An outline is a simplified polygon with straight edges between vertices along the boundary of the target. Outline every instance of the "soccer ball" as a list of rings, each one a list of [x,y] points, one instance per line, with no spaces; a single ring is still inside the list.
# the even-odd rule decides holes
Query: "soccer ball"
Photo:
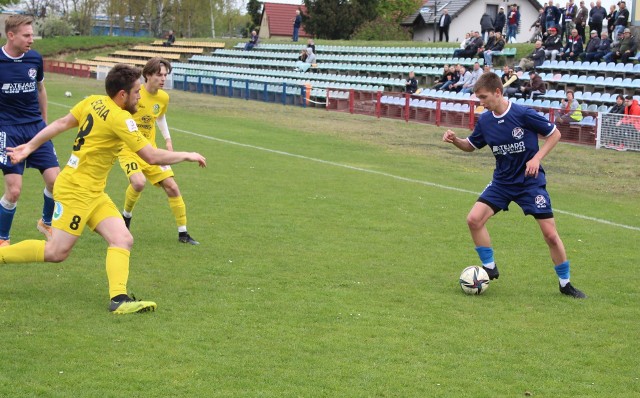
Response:
[[[64,95],[66,96],[64,97],[72,97],[72,93],[70,91],[66,91]]]
[[[469,266],[464,269],[461,274],[459,280],[460,286],[463,292],[470,295],[479,295],[484,293],[488,288],[490,279],[486,271],[482,267],[476,266]]]

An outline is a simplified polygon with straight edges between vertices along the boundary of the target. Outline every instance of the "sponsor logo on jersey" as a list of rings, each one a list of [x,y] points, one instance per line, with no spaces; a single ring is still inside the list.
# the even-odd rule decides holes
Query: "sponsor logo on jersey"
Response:
[[[28,71],[28,76],[33,80],[35,80],[37,73],[37,69],[35,68],[30,68]]]
[[[521,128],[521,127],[517,127],[513,129],[512,134],[513,138],[517,140],[521,140],[523,138],[524,134],[524,129]]]
[[[67,167],[68,166],[75,169],[78,167],[79,163],[79,158],[75,155],[72,154],[69,159],[67,163]]]
[[[133,133],[134,132],[138,131],[138,129],[137,125],[133,119],[126,119],[126,124],[129,131]]]
[[[60,219],[63,214],[63,207],[61,203],[56,201],[54,205],[53,220],[57,220]]]
[[[10,94],[25,93],[34,92],[36,89],[36,82],[29,82],[27,83],[6,83],[2,85],[2,92],[5,94]]]
[[[547,202],[544,196],[542,195],[537,195],[535,198],[535,204],[537,208],[547,208]]]
[[[505,155],[519,153],[524,152],[526,149],[525,143],[522,141],[514,143],[502,145],[494,146],[493,145],[492,150],[494,155]]]
[[[158,104],[154,104],[153,107],[153,112],[154,114],[158,114],[160,111],[160,105]]]

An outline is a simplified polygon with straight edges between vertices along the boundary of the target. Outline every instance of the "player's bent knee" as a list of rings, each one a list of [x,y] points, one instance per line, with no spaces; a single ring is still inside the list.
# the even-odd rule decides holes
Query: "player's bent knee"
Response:
[[[483,219],[472,214],[467,215],[467,224],[470,229],[473,230],[481,229],[484,225]]]
[[[109,239],[108,243],[110,247],[117,247],[122,248],[127,250],[131,250],[132,246],[133,246],[134,240],[133,236],[128,231],[125,233],[118,234],[114,236]]]
[[[71,248],[67,249],[63,249],[58,247],[45,246],[45,254],[44,258],[46,262],[59,263],[67,259],[71,251]]]

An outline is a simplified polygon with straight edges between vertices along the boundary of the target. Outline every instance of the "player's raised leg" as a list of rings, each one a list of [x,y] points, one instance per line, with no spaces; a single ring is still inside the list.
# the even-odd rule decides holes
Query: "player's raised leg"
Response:
[[[495,210],[487,204],[478,200],[472,208],[467,217],[467,223],[473,240],[475,245],[475,249],[478,254],[484,268],[491,280],[499,278],[499,272],[494,259],[494,254],[489,233],[486,227],[487,221],[495,214]]]
[[[178,185],[173,177],[169,177],[160,182],[167,195],[170,208],[174,216],[178,230],[178,238],[179,242],[194,245],[199,245],[199,242],[191,237],[187,230],[187,223],[186,206],[180,192]]]
[[[563,242],[558,234],[554,218],[546,218],[542,219],[537,219],[545,241],[549,248],[555,271],[559,279],[560,293],[571,296],[575,298],[586,298],[585,294],[571,285],[570,280],[570,264],[567,258]]]

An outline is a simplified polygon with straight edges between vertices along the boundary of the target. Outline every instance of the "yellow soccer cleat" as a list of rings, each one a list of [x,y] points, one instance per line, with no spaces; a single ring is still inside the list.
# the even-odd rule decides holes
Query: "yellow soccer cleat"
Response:
[[[111,300],[109,308],[109,311],[115,314],[127,314],[149,312],[153,312],[157,307],[157,303],[150,301],[136,301],[135,298],[128,297],[120,301],[115,301]]]

